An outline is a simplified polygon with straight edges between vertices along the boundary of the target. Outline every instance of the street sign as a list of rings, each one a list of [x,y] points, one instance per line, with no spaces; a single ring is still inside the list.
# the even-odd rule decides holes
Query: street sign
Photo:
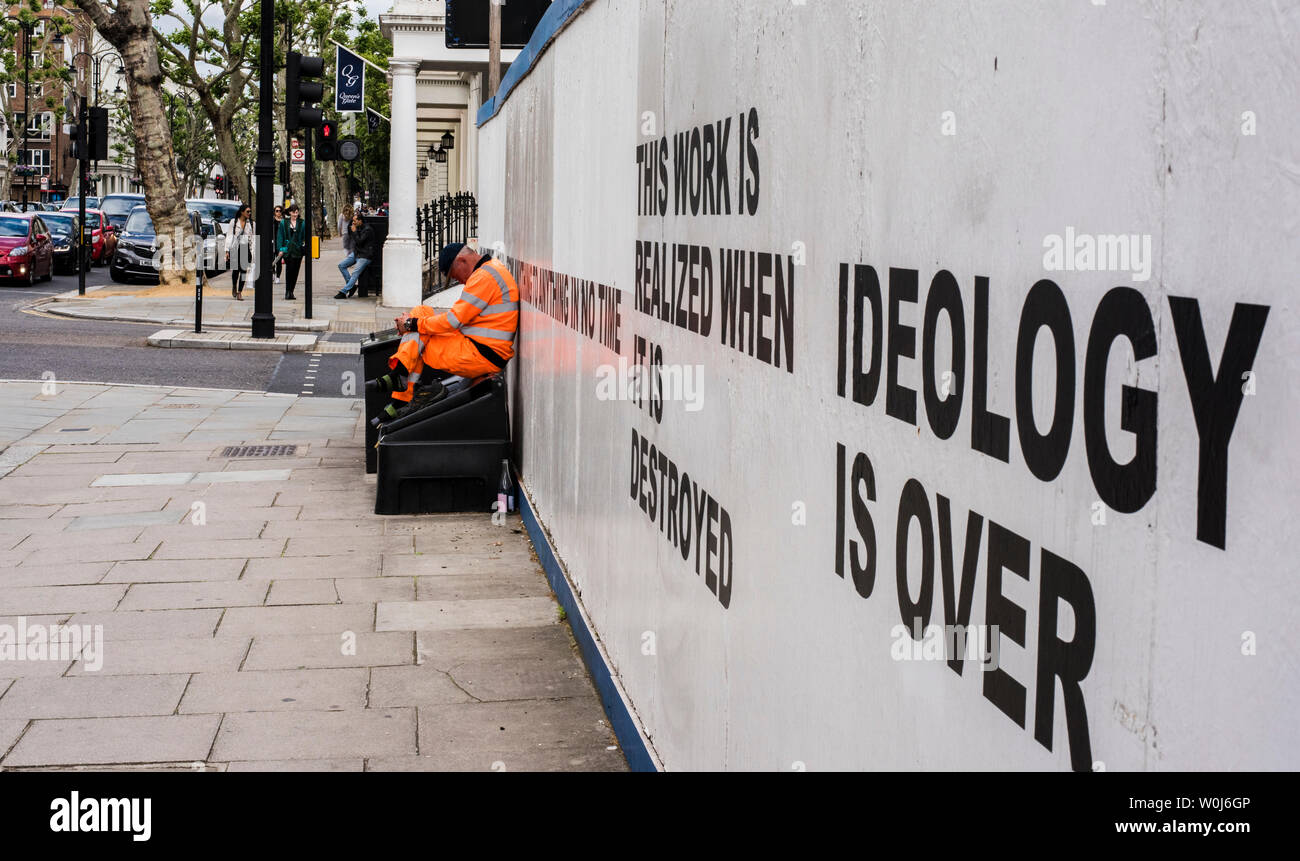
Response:
[[[296,141],[294,147],[291,151],[291,163],[295,165],[305,164],[305,149],[297,146]]]
[[[301,162],[293,162],[290,166],[290,173],[305,173],[305,163]]]

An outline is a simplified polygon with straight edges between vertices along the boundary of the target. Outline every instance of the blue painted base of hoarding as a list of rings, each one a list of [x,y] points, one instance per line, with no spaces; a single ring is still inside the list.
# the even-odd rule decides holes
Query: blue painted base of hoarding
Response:
[[[654,761],[613,679],[612,670],[606,663],[582,614],[579,610],[576,598],[545,532],[542,528],[521,485],[516,493],[523,522],[551,587],[565,613],[573,634],[630,769],[636,772],[657,772]]]

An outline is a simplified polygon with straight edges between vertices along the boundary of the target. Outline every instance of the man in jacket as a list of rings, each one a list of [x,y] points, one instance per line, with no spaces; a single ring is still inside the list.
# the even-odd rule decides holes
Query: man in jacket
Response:
[[[398,409],[410,402],[425,366],[469,379],[500,371],[514,354],[514,342],[518,326],[520,295],[518,285],[505,265],[460,243],[452,243],[441,250],[439,257],[439,271],[464,285],[460,297],[449,311],[440,312],[423,304],[395,319],[398,330],[404,333],[396,353],[389,361],[390,373],[366,384],[374,390],[391,392],[393,399],[377,421],[395,418]]]
[[[363,221],[360,212],[354,214],[352,224],[349,230],[352,244],[351,253],[337,265],[345,280],[345,286],[333,297],[337,299],[349,299],[355,292],[357,283],[362,273],[374,257],[375,251],[375,239],[373,229]],[[355,263],[355,268],[349,273],[349,265]]]

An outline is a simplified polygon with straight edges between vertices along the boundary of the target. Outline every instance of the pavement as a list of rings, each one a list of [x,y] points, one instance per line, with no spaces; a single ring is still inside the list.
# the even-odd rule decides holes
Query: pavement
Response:
[[[373,516],[374,481],[364,476],[361,404],[358,400],[172,387],[0,381],[0,770],[626,770],[625,761],[517,516],[498,526],[485,514],[402,517]],[[80,650],[42,645],[59,632],[84,634]]]
[[[230,298],[230,276],[224,273],[211,281],[203,293],[203,333],[193,333],[195,306],[193,296],[149,296],[147,287],[128,288],[115,284],[88,287],[84,297],[73,290],[40,300],[32,306],[41,312],[68,318],[108,322],[153,323],[163,327],[150,342],[152,346],[223,349],[232,349],[232,342],[246,344],[246,349],[293,351],[310,349],[317,339],[278,339],[272,342],[251,338],[251,322],[255,307],[255,289],[251,284],[244,292],[243,302]],[[378,296],[333,299],[345,282],[337,268],[345,256],[340,238],[322,240],[320,258],[313,262],[313,287],[312,318],[305,317],[304,275],[300,273],[294,302],[285,302],[283,284],[273,287],[276,334],[340,333],[362,335],[392,327],[392,320],[400,310],[380,305]],[[336,344],[329,350],[358,352],[356,341],[345,348]],[[451,307],[451,300],[434,305]]]

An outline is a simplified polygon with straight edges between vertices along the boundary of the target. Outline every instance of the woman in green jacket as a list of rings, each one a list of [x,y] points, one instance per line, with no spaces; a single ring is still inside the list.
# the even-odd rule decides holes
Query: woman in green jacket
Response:
[[[286,269],[286,300],[294,300],[294,291],[299,270],[307,241],[305,220],[301,219],[298,205],[296,203],[289,206],[288,217],[280,221],[277,231],[276,242],[277,251],[283,258]]]

